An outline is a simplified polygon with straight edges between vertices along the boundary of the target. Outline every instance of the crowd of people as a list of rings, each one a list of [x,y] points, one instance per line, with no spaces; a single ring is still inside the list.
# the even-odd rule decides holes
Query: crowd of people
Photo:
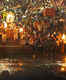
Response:
[[[3,11],[7,14],[8,13],[9,20],[7,17],[8,16],[3,16],[3,12],[2,15],[3,19],[2,20],[0,15],[0,40],[4,41],[5,42],[11,40],[16,40],[14,41],[21,40],[22,42],[23,43],[32,45],[36,44],[36,45],[40,44],[44,44],[45,40],[47,40],[52,33],[53,35],[53,32],[59,33],[58,32],[62,33],[64,28],[64,21],[63,14],[59,8],[55,8],[55,7],[52,2],[53,1],[45,0],[46,1],[42,0],[43,1],[39,0],[40,1],[36,0],[33,4],[33,2],[31,2],[32,0],[29,2],[29,0],[28,1],[28,2],[27,2],[21,6],[21,8],[14,7],[10,6],[8,6],[8,9],[4,8],[5,11]],[[10,16],[9,14],[11,11],[12,15]],[[7,2],[10,4],[11,4],[11,2]],[[12,19],[13,17],[16,19]],[[40,4],[37,3],[40,2]],[[13,9],[14,11],[14,12],[12,11]],[[13,20],[12,22],[11,19]],[[5,2],[4,3],[5,5]]]

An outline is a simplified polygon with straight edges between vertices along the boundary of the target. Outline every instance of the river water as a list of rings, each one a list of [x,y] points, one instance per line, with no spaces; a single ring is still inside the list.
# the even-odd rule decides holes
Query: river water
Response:
[[[36,54],[33,54],[33,55],[12,55],[12,56],[10,55],[10,56],[3,57],[1,56],[1,58],[0,58],[0,73],[2,73],[3,71],[8,71],[10,74],[13,74],[14,72],[23,71],[23,72],[31,69],[31,68],[33,68],[36,70],[35,68],[41,65],[45,65],[45,64],[48,64],[49,65],[49,64],[53,64],[54,65],[53,63],[55,63],[55,64],[57,63],[60,64],[61,62],[66,62],[66,56],[64,55],[64,56],[58,58],[58,55],[57,58],[55,60],[53,60],[53,58],[50,59],[48,59],[48,56],[45,55],[42,55],[42,56],[38,55],[38,58]],[[54,61],[54,62],[53,62]]]

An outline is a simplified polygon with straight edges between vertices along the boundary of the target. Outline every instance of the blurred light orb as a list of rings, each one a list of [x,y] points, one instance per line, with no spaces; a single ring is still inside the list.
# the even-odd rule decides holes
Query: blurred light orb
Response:
[[[6,1],[9,2],[9,0]]]
[[[4,28],[7,28],[7,24],[4,20],[3,24],[4,22]]]
[[[64,71],[64,67],[61,67],[61,71]]]
[[[65,45],[66,43],[66,34],[63,34],[62,39],[64,43]]]
[[[65,34],[63,34],[62,39],[65,40]]]
[[[23,28],[20,28],[19,32],[23,32]]]
[[[6,21],[7,23],[11,22],[15,22],[14,21],[15,18],[14,13],[10,12],[8,13],[7,14]]]

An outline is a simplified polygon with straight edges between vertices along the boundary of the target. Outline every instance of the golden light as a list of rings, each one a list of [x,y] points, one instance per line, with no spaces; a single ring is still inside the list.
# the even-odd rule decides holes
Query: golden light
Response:
[[[64,71],[65,70],[64,67],[61,67],[61,71]]]
[[[66,36],[65,34],[63,34],[62,39],[65,40]]]
[[[23,32],[23,28],[20,28],[19,32]]]
[[[19,66],[23,66],[23,63],[18,63]]]
[[[64,43],[65,45],[66,43],[66,35],[64,34],[63,33],[62,39]]]
[[[40,11],[44,10],[44,7],[39,8],[42,10]]]
[[[7,12],[6,22],[10,23],[8,22],[14,22],[15,17],[14,14],[15,13],[10,12],[8,14]]]
[[[66,55],[63,59],[63,62],[66,63]]]
[[[53,33],[56,34],[56,32]]]
[[[62,22],[63,21],[64,23],[64,19],[61,19],[58,21]]]

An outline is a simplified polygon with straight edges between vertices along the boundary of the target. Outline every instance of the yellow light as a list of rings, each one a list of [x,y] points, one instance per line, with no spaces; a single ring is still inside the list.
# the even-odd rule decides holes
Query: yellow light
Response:
[[[64,71],[64,67],[61,67],[61,71]]]
[[[65,45],[66,43],[66,34],[63,34],[62,39],[64,43]]]
[[[56,32],[53,33],[56,34]]]
[[[64,63],[66,63],[66,55],[63,59]]]
[[[9,22],[14,22],[15,17],[13,13],[11,12],[10,11],[7,15],[6,21]]]

